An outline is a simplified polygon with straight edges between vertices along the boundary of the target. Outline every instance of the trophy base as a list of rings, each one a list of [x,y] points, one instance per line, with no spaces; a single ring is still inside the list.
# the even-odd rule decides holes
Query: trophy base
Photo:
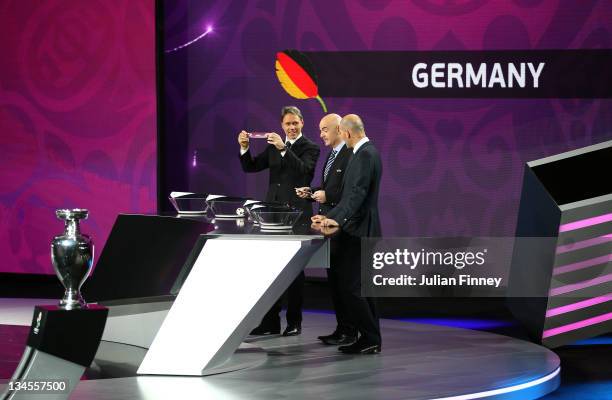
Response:
[[[83,309],[87,309],[88,307],[87,303],[86,303],[79,293],[77,296],[65,296],[60,302],[58,306],[59,308],[64,310]]]
[[[87,309],[88,307],[88,305],[87,304],[75,303],[69,303],[67,304],[60,302],[58,306],[61,309],[65,310],[82,309]]]

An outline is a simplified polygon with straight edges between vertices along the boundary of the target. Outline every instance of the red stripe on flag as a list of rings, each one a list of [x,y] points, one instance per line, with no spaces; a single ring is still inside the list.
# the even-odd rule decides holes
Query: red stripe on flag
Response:
[[[318,88],[314,81],[302,67],[284,52],[277,52],[277,60],[278,60],[288,76],[301,91],[309,97],[314,97],[318,96]]]

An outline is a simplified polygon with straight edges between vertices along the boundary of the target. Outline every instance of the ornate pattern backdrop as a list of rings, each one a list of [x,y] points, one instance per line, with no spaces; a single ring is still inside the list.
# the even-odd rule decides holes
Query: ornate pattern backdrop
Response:
[[[83,231],[93,237],[99,255],[118,212],[155,212],[156,134],[155,97],[154,0],[44,0],[6,0],[0,3],[0,47],[3,52],[0,68],[0,235],[1,272],[51,273],[50,244],[52,237],[62,231],[63,224],[54,217],[54,209],[81,207],[90,209],[90,218],[82,224]]]
[[[323,113],[316,100],[297,100],[288,96],[277,81],[274,70],[275,52],[288,48],[309,51],[362,50],[467,50],[611,48],[612,5],[591,0],[438,1],[340,0],[283,1],[279,0],[219,1],[166,2],[166,47],[171,49],[200,35],[209,23],[215,31],[190,46],[166,55],[166,131],[173,136],[188,135],[189,144],[181,162],[189,165],[191,190],[263,196],[268,173],[247,176],[240,170],[236,137],[239,130],[280,130],[277,113],[284,104],[297,104],[305,114],[305,134],[318,142],[318,122]],[[612,138],[612,101],[599,99],[575,100],[359,99],[325,97],[329,111],[341,114],[356,112],[364,118],[367,134],[380,149],[384,159],[381,207],[384,235],[514,235],[524,162]]]

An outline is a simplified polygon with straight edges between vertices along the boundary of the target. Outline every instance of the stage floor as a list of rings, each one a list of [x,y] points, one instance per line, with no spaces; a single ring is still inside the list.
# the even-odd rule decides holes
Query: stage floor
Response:
[[[124,400],[157,399],[424,399],[446,399],[461,400],[487,398],[507,398],[528,399],[537,398],[551,392],[558,386],[559,358],[546,348],[527,342],[495,334],[471,330],[389,320],[382,320],[383,350],[380,355],[350,356],[339,353],[335,347],[324,346],[315,337],[330,333],[336,323],[332,314],[304,313],[303,335],[295,337],[249,337],[248,342],[264,349],[267,353],[266,360],[257,366],[237,371],[204,377],[169,377],[147,376],[84,380],[79,383],[71,398],[77,400],[120,399]],[[32,309],[24,302],[18,305],[5,304],[6,300],[0,300],[0,324],[29,325]]]

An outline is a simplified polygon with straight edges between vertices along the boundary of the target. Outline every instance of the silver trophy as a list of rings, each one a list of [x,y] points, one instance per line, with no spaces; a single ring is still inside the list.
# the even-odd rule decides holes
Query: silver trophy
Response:
[[[61,209],[56,211],[56,217],[65,221],[65,229],[63,235],[54,237],[51,246],[51,254],[53,266],[57,276],[65,288],[65,295],[58,305],[64,309],[71,310],[69,309],[87,308],[87,304],[82,297],[80,292],[80,288],[91,272],[94,256],[94,247],[93,242],[89,236],[80,233],[79,220],[88,218],[88,210],[82,209]]]

